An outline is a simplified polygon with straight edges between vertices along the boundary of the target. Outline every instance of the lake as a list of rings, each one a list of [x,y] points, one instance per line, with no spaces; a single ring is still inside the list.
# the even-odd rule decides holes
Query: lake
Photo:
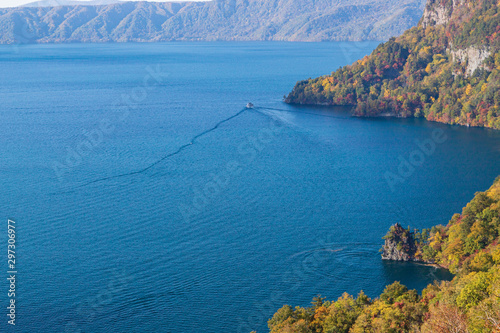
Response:
[[[344,292],[355,294],[362,290],[373,298],[395,280],[420,290],[431,281],[451,278],[447,271],[416,264],[381,261],[379,251],[388,228],[396,222],[419,229],[447,223],[479,191],[486,190],[500,173],[500,132],[432,123],[419,119],[363,119],[350,117],[346,108],[288,106],[281,101],[297,81],[329,73],[370,53],[379,43],[281,43],[275,42],[223,43],[200,43],[0,46],[1,142],[1,220],[15,219],[17,240],[17,332],[267,332],[267,319],[284,304],[307,306],[317,293],[334,300]],[[2,307],[7,307],[7,281],[1,285]],[[12,330],[3,314],[0,331]],[[1,260],[2,276],[7,277],[7,257]],[[244,108],[249,101],[256,105],[254,109]],[[7,230],[2,241],[7,246]]]

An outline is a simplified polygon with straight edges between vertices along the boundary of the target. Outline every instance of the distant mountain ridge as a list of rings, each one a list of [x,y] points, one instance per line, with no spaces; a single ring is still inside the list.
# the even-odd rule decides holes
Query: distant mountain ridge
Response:
[[[132,2],[125,0],[39,0],[22,5],[16,7],[48,7],[69,6],[73,6],[82,5],[87,6],[92,5],[108,5],[117,3]],[[202,2],[213,1],[211,0],[187,0],[167,1],[151,0],[147,0],[147,2],[159,3],[160,2]],[[14,5],[10,7],[15,7]]]
[[[65,6],[88,5],[106,5],[118,3],[122,0],[98,0],[86,1],[64,0],[42,0],[38,1],[35,1],[18,7],[50,7]]]
[[[303,0],[299,2],[295,0],[215,0],[207,2],[175,2],[165,3],[143,2],[128,2],[105,5],[82,5],[47,7],[23,7],[0,9],[0,43],[6,44],[19,43],[119,42],[150,42],[178,40],[183,41],[193,40],[198,41],[266,40],[283,41],[338,41],[383,40],[399,34],[418,22],[423,12],[425,0],[353,0]]]

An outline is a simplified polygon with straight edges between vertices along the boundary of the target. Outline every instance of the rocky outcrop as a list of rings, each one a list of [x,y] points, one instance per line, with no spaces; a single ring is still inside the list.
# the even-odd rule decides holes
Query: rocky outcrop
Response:
[[[464,68],[464,72],[462,72],[466,77],[472,75],[478,68],[484,68],[483,62],[490,56],[491,52],[489,48],[485,46],[480,47],[476,46],[471,46],[465,49],[456,48],[450,43],[447,51],[451,56],[454,62],[459,63]],[[463,0],[453,0],[449,1],[435,0],[429,0],[424,10],[424,11],[421,23],[424,28],[428,26],[443,25],[447,24],[452,18],[454,12],[458,10],[460,6],[465,5]]]
[[[460,6],[464,5],[464,0],[454,0],[450,1],[434,0],[429,0],[424,10],[421,24],[424,28],[428,26],[443,25],[447,24],[452,18],[454,12],[458,10]],[[465,70],[464,75],[466,76],[470,76],[479,68],[483,68],[483,62],[490,56],[491,52],[489,48],[483,47],[471,46],[465,49],[454,48],[451,42],[448,49],[447,49],[453,60],[463,66]]]
[[[422,24],[424,28],[428,26],[441,25],[447,24],[450,20],[453,13],[463,2],[463,0],[454,0],[450,2],[443,2],[439,0],[429,0],[424,10],[422,20]]]
[[[416,261],[415,254],[417,250],[412,232],[403,228],[400,224],[396,223],[396,224],[392,226],[386,236],[384,237],[385,241],[384,245],[382,249],[382,259],[386,260],[409,261]]]
[[[451,12],[444,6],[440,4],[436,3],[436,1],[430,1],[424,10],[422,24],[424,27],[442,24],[446,24],[449,20],[451,16]]]
[[[472,46],[465,49],[453,49],[450,51],[453,61],[460,63],[465,69],[465,75],[470,76],[479,68],[484,68],[483,62],[490,56],[491,52],[489,48],[485,47],[478,47]]]

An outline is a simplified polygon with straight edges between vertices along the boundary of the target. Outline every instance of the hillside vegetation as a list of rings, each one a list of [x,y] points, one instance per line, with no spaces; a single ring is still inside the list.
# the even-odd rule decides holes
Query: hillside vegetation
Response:
[[[433,121],[471,126],[481,126],[500,129],[500,39],[500,2],[488,0],[430,0],[417,27],[411,28],[402,35],[378,46],[371,55],[326,76],[299,82],[285,100],[289,103],[339,105],[352,105],[356,116],[424,117]],[[455,214],[446,226],[440,225],[423,231],[407,229],[398,224],[393,225],[385,237],[385,243],[382,249],[382,259],[416,261],[445,267],[455,274],[454,280],[437,282],[426,287],[421,294],[397,282],[388,286],[378,298],[370,299],[362,291],[356,296],[345,294],[335,301],[327,301],[319,296],[314,298],[311,307],[293,307],[286,305],[278,310],[268,322],[271,333],[395,332],[466,333],[500,332],[500,176],[488,191],[477,193],[460,214]]]
[[[0,43],[107,42],[152,42],[177,40],[188,41],[214,41],[218,40],[231,41],[236,40],[309,41],[386,40],[394,35],[398,35],[418,22],[423,11],[426,0],[300,0],[214,0],[206,2],[175,2],[165,3],[143,2],[129,2],[98,6],[81,5],[33,8],[27,7],[0,9]]]
[[[462,214],[456,214],[446,226],[438,226],[422,232],[407,232],[405,238],[413,239],[418,250],[416,255],[446,267],[458,275],[450,282],[444,281],[429,285],[420,295],[414,290],[409,290],[398,282],[389,285],[377,299],[369,299],[362,291],[356,296],[345,294],[335,301],[327,301],[319,296],[314,298],[311,307],[293,307],[286,305],[278,310],[268,322],[271,333],[328,333],[349,332],[353,333],[374,332],[416,332],[435,333],[500,332],[500,176],[491,188],[485,192],[477,193],[472,201],[463,209]],[[393,226],[385,238],[393,238],[396,228]]]
[[[349,66],[342,67],[330,75],[298,82],[285,101],[289,103],[305,104],[348,105],[355,106],[353,113],[360,116],[424,117],[429,120],[461,125],[487,127],[500,129],[500,49],[500,2],[493,0],[429,0],[419,25],[406,31],[400,36],[378,46],[373,53]]]

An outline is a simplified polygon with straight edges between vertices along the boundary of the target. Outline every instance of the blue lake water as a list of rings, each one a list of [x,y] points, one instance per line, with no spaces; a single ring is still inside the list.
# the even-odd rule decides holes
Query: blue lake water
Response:
[[[17,226],[17,332],[266,332],[266,321],[282,304],[307,305],[317,293],[334,300],[345,291],[356,295],[361,289],[374,298],[386,285],[397,280],[419,290],[436,279],[450,278],[446,272],[421,265],[381,261],[378,251],[388,227],[396,222],[418,228],[447,223],[478,191],[487,189],[500,173],[500,132],[482,129],[456,127],[414,119],[351,119],[346,108],[296,107],[282,104],[282,98],[298,80],[325,74],[370,53],[377,43],[364,43],[192,43],[6,46],[0,47],[0,171],[0,220],[15,219]],[[397,173],[400,160],[412,158],[417,167]],[[7,307],[7,284],[0,284],[1,308]],[[3,313],[0,331],[13,331]],[[427,144],[428,154],[419,153],[416,141]],[[7,259],[1,258],[1,275],[7,277]],[[387,183],[387,172],[399,177],[396,182]],[[257,108],[245,111],[246,103],[252,101]],[[7,246],[7,231],[1,241]]]

